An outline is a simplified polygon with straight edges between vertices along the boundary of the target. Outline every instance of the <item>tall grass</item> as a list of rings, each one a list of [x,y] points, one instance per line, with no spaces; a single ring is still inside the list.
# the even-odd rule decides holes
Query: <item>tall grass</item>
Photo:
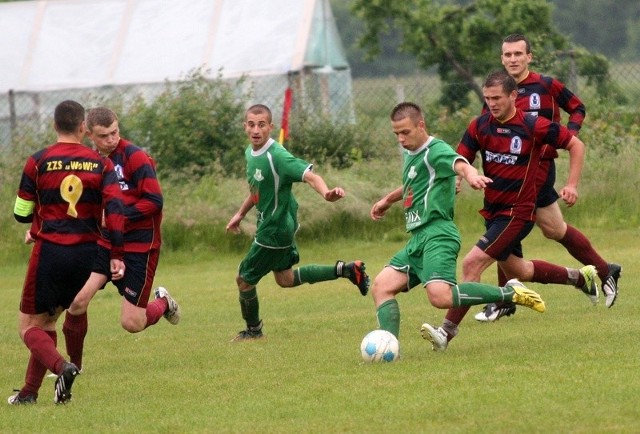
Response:
[[[233,278],[242,253],[211,253],[195,259],[182,252],[163,255],[155,282],[168,287],[182,306],[183,320],[175,328],[164,321],[134,336],[123,331],[118,324],[120,298],[111,284],[97,295],[90,307],[90,329],[85,348],[84,372],[73,385],[73,401],[64,407],[53,405],[53,379],[45,379],[37,405],[24,407],[0,406],[0,432],[25,433],[91,432],[300,433],[420,432],[483,433],[632,433],[640,431],[640,411],[635,402],[640,379],[637,374],[637,338],[640,322],[637,315],[640,256],[634,243],[637,230],[594,229],[590,235],[605,257],[623,263],[622,292],[614,308],[592,307],[584,294],[570,287],[531,285],[543,295],[549,309],[543,314],[519,308],[517,314],[490,325],[478,323],[471,317],[479,309],[473,309],[446,353],[434,353],[417,332],[422,322],[440,323],[444,312],[430,306],[419,287],[398,297],[403,317],[400,336],[402,359],[392,364],[368,365],[360,361],[359,342],[366,333],[377,326],[371,297],[362,297],[346,279],[290,289],[280,289],[269,275],[258,286],[267,339],[255,342],[230,344],[229,340],[243,327]],[[0,266],[0,320],[3,369],[0,374],[6,397],[22,383],[28,355],[16,332],[17,303],[25,266]],[[346,239],[328,243],[306,241],[300,245],[302,263],[331,263],[336,259],[365,259],[368,271],[374,276],[404,241],[360,241]],[[570,264],[574,262],[559,245],[542,239],[536,229],[525,243],[525,255]],[[480,233],[464,231],[462,254],[468,250]],[[487,270],[485,281],[495,281],[495,272]],[[59,333],[59,348],[63,349],[63,336]]]

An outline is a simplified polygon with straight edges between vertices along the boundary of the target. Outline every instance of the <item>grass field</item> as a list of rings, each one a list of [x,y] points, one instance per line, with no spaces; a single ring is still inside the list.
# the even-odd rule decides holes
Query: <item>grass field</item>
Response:
[[[439,324],[444,312],[430,306],[421,288],[399,297],[402,314],[401,360],[392,364],[364,365],[359,354],[360,339],[377,325],[371,296],[364,298],[345,280],[284,290],[277,287],[270,275],[259,285],[266,340],[233,344],[228,341],[243,327],[233,278],[241,254],[229,254],[195,262],[187,255],[166,255],[161,262],[155,283],[169,287],[182,306],[183,320],[177,327],[162,322],[140,334],[129,335],[120,328],[118,320],[120,299],[112,285],[97,295],[90,308],[90,330],[85,349],[85,370],[73,386],[74,400],[66,406],[53,405],[53,378],[45,379],[37,406],[16,407],[0,404],[0,432],[23,433],[43,432],[274,433],[472,433],[640,433],[640,410],[636,403],[640,379],[638,375],[638,272],[637,230],[603,231],[586,231],[604,256],[624,265],[621,294],[614,308],[592,307],[586,297],[571,287],[531,285],[544,296],[548,311],[542,315],[521,307],[516,315],[492,324],[477,323],[472,317],[480,308],[473,308],[446,353],[434,353],[417,331],[424,321]],[[0,267],[3,278],[0,284],[1,328],[3,399],[22,384],[28,353],[16,333],[17,304],[25,266]],[[337,259],[363,258],[373,276],[403,242],[360,243],[347,241],[341,243],[301,245],[302,263],[329,263]],[[542,239],[537,229],[526,241],[526,255],[574,265],[574,261],[558,246]],[[478,234],[463,234],[465,253]],[[493,268],[483,276],[487,282],[495,281]],[[59,329],[59,347],[64,349],[62,333]]]

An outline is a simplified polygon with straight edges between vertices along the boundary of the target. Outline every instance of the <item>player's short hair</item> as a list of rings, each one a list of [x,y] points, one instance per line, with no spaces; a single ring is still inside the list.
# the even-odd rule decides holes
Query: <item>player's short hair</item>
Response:
[[[507,94],[509,94],[514,91],[517,91],[517,84],[515,80],[509,73],[504,70],[501,70],[490,73],[484,81],[483,87],[487,88],[488,87],[502,86],[503,91]]]
[[[526,54],[530,54],[531,52],[531,46],[530,42],[524,35],[516,33],[509,35],[503,39],[503,43],[512,43],[516,42],[523,41],[525,42],[526,50]]]
[[[84,120],[85,110],[83,106],[77,102],[72,100],[64,100],[55,107],[54,114],[54,123],[56,131],[63,133],[74,133],[77,131]]]
[[[412,102],[403,102],[396,105],[392,110],[390,115],[390,119],[395,122],[403,119],[408,117],[416,124],[420,121],[424,121],[424,117],[420,106]]]
[[[245,115],[245,122],[249,113],[256,115],[259,114],[267,114],[267,117],[270,124],[272,121],[272,115],[271,111],[268,106],[261,104],[256,104],[251,106],[246,110]]]
[[[116,121],[118,121],[118,118],[115,112],[105,107],[97,107],[89,110],[86,117],[87,128],[92,131],[95,126],[109,127]]]

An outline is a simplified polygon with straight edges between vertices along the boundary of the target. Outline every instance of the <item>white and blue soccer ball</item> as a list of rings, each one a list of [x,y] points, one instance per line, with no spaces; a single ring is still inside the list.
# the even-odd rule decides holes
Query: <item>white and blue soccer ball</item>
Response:
[[[388,331],[380,329],[369,332],[363,339],[360,346],[362,358],[366,362],[392,362],[398,359],[400,354],[399,341],[393,334]]]

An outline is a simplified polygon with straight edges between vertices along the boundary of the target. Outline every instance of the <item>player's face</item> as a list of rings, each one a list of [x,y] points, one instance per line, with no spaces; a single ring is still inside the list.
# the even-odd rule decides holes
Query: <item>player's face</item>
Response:
[[[528,66],[532,59],[532,54],[526,52],[526,41],[518,41],[516,42],[507,42],[502,44],[502,53],[501,57],[502,63],[509,74],[518,82],[525,78],[528,73]]]
[[[483,93],[485,101],[491,113],[498,121],[503,122],[507,121],[514,115],[516,110],[515,103],[517,95],[517,90],[510,93],[506,93],[501,85],[486,87],[483,88]]]
[[[92,130],[87,133],[89,137],[95,145],[99,153],[104,156],[108,156],[114,151],[120,141],[118,121],[114,121],[109,127],[99,126],[101,125],[95,125]]]
[[[269,120],[267,113],[261,113],[255,114],[251,113],[247,113],[247,117],[244,123],[244,127],[254,150],[260,149],[269,140],[273,125]]]
[[[392,121],[392,127],[393,131],[396,136],[399,143],[404,149],[411,151],[417,150],[419,148],[425,143],[428,137],[425,127],[424,121],[420,121],[416,124],[410,117],[406,117],[397,121]]]

